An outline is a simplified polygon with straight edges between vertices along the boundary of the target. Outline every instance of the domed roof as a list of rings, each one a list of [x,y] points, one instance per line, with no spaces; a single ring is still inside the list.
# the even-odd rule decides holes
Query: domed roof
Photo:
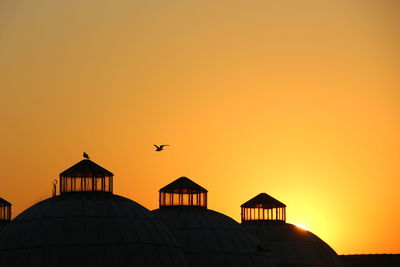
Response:
[[[3,228],[5,228],[9,223],[9,221],[1,220],[0,223],[0,234],[2,232]]]
[[[294,225],[279,221],[260,221],[246,221],[242,223],[242,226],[257,237],[263,246],[270,252],[273,261],[276,266],[290,266],[319,267],[345,267],[333,249],[318,237],[309,231],[298,228]]]
[[[163,207],[152,212],[163,221],[178,241],[186,255],[190,266],[199,266],[206,267],[210,266],[221,267],[227,266],[231,267],[240,266],[246,267],[251,266],[271,266],[268,256],[263,248],[257,245],[256,239],[250,235],[235,221],[229,217],[215,211],[199,207]]]
[[[0,266],[26,267],[45,266],[56,267],[60,266],[89,267],[168,266],[174,267],[181,266],[186,266],[184,257],[176,242],[167,229],[150,211],[133,201],[123,197],[103,192],[75,192],[47,199],[36,204],[24,211],[6,226],[0,234]]]
[[[165,223],[183,249],[190,266],[213,267],[225,267],[270,266],[268,255],[263,248],[259,246],[255,238],[250,235],[234,220],[220,213],[207,209],[207,190],[186,177],[181,177],[159,190],[160,196],[160,208],[152,212]]]

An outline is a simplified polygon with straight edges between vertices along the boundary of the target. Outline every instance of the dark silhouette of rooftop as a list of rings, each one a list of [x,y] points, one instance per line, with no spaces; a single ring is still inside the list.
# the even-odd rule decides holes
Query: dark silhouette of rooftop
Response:
[[[260,193],[260,194],[254,197],[248,201],[241,205],[241,207],[246,208],[261,208],[268,209],[273,208],[286,207],[286,205],[276,199],[265,193]]]
[[[191,180],[186,177],[181,177],[176,180],[165,186],[159,190],[159,204],[160,208],[163,207],[200,207],[207,208],[207,190]]]
[[[249,221],[267,220],[268,221],[286,221],[286,205],[276,199],[265,193],[261,193],[248,201],[241,205],[241,216],[242,222]]]
[[[0,222],[7,222],[11,220],[11,203],[4,199],[0,197]]]
[[[24,211],[8,224],[0,233],[0,267],[18,266],[41,267],[47,266],[56,267],[98,267],[102,266],[123,267],[131,266],[140,267],[156,266],[175,267],[186,267],[184,255],[165,225],[145,208],[132,200],[113,194],[102,192],[76,192],[52,197],[37,203]]]
[[[113,176],[114,174],[99,165],[88,159],[85,159],[72,166],[66,170],[60,173],[60,177],[100,177]]]
[[[79,162],[66,170],[60,173],[60,193],[90,191],[106,192],[113,193],[113,176],[114,174],[99,165],[95,163],[89,159],[84,159]]]
[[[302,266],[307,267],[345,267],[340,259],[332,248],[317,236],[310,232],[299,228],[294,225],[285,222],[286,216],[286,205],[265,193],[261,193],[248,201],[241,205],[242,225],[245,229],[256,236],[264,248],[269,251],[274,264],[278,267],[298,267]]]
[[[207,209],[207,195],[208,191],[204,188],[186,177],[181,177],[160,189],[160,208],[152,212],[163,221],[176,239],[187,257],[188,263],[190,267],[250,267],[268,267],[272,266],[269,256],[262,247],[254,236],[250,234],[235,221],[227,216],[218,212]]]
[[[399,267],[400,265],[400,254],[363,254],[359,255],[340,255],[341,260],[345,263],[346,267]]]
[[[183,193],[187,194],[196,193],[207,193],[208,191],[204,188],[186,177],[181,177],[176,180],[165,186],[159,190],[159,192],[170,193]]]
[[[11,203],[4,199],[0,197],[0,206],[10,206],[11,204]]]

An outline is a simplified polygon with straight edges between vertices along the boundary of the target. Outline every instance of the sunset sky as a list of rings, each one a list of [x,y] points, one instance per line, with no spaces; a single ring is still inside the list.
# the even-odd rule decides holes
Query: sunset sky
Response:
[[[181,176],[187,176],[209,190],[209,208],[223,213],[239,221],[241,204],[261,192],[266,192],[287,205],[287,222],[304,225],[334,248],[338,254],[371,253],[400,253],[400,47],[400,1],[394,0],[168,0],[91,0],[0,1],[0,168],[0,196],[13,203],[13,217],[34,203],[51,196],[51,184],[58,174],[82,159],[84,150],[96,162],[115,174],[114,193],[133,199],[149,209],[158,208],[158,189]],[[171,144],[164,152],[156,153],[152,144]]]

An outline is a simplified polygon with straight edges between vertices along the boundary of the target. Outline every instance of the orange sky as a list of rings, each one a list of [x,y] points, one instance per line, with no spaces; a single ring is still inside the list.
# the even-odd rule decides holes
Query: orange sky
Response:
[[[240,220],[240,204],[263,191],[287,204],[287,222],[305,225],[340,253],[400,253],[399,168],[400,145],[399,92],[400,2],[381,0],[290,1],[286,0],[216,0],[83,1],[0,1],[0,146],[1,181],[0,196],[12,202],[14,215],[51,194],[51,182],[59,173],[80,160],[83,151],[88,152],[94,161],[115,173],[115,193],[128,197],[151,209],[158,208],[158,189],[180,176],[188,176],[209,190],[209,207]],[[162,153],[153,152],[152,143],[173,145]]]

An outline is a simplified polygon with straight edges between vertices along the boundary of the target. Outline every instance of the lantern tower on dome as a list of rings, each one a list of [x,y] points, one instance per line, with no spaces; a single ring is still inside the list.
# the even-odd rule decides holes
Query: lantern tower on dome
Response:
[[[242,222],[251,221],[279,221],[286,222],[286,205],[283,203],[265,193],[260,193],[260,194],[241,205],[241,218]]]
[[[113,178],[114,174],[95,163],[89,159],[85,158],[76,164],[61,173],[60,174],[60,193],[62,194],[72,192],[86,192],[90,191],[95,192],[104,192],[113,193]]]
[[[207,208],[207,195],[208,191],[204,188],[199,185],[186,177],[181,177],[167,185],[159,190],[159,204],[160,208],[165,207],[179,206],[184,207],[198,207]]]
[[[2,198],[0,198],[0,222],[7,222],[11,220],[11,203],[7,201]]]

